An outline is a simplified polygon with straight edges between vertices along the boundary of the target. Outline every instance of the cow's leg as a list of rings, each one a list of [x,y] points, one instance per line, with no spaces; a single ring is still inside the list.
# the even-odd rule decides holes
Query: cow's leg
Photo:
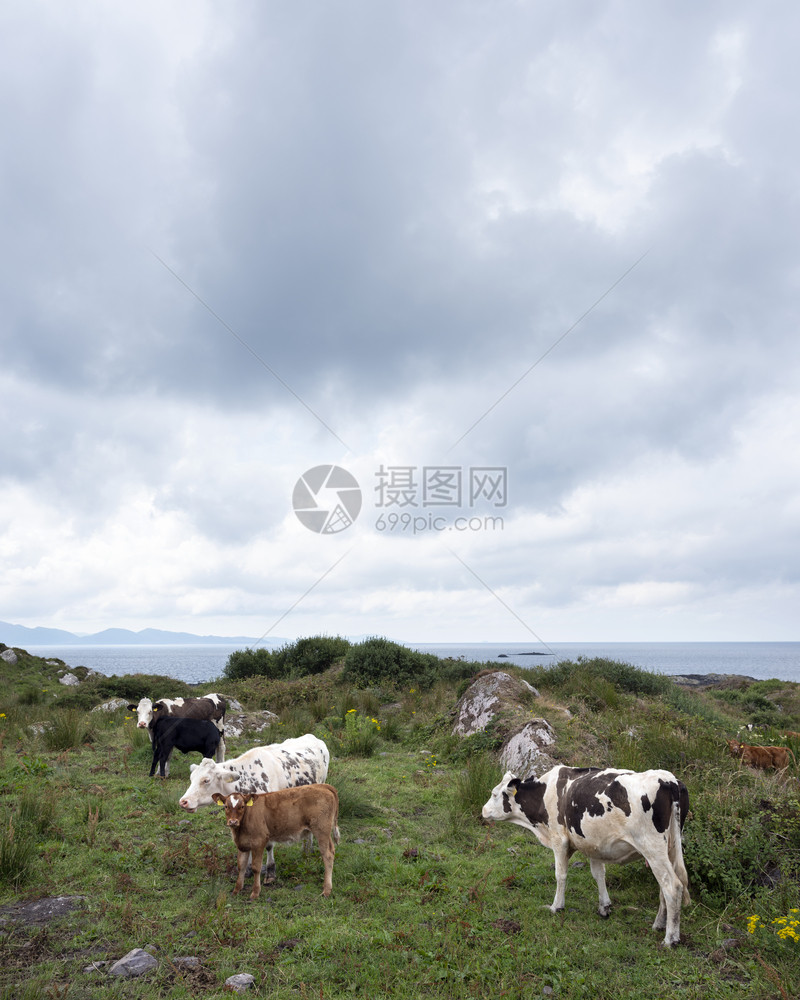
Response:
[[[269,842],[266,846],[267,859],[266,864],[265,880],[268,884],[276,880],[276,866],[274,858],[274,842]],[[261,868],[261,860],[259,857],[258,869],[260,874]],[[254,871],[255,869],[255,857],[254,859]],[[262,858],[264,852],[262,850]]]
[[[570,855],[567,844],[563,843],[553,848],[555,862],[556,880],[557,885],[556,892],[553,903],[550,907],[550,912],[555,913],[564,909],[565,901],[565,892],[567,876],[568,863]]]
[[[248,851],[238,851],[237,861],[238,865],[238,874],[236,883],[232,894],[237,894],[242,890],[244,883],[249,857],[250,856]]]
[[[220,763],[224,762],[226,749],[223,735],[221,737],[219,743],[217,746],[215,757],[216,762]]]
[[[335,850],[330,834],[323,833],[317,835],[317,841],[324,866],[324,877],[323,896],[328,897],[332,890],[332,874]]]
[[[259,897],[261,890],[261,869],[264,851],[264,845],[253,849],[252,854],[252,863],[254,880],[252,890],[249,898],[251,901],[255,900]]]
[[[611,901],[607,889],[605,875],[605,863],[593,858],[590,861],[590,870],[597,884],[599,896],[599,902],[598,911],[601,917],[606,918],[609,916],[611,908]]]
[[[680,835],[678,835],[669,846],[669,860],[672,867],[682,886],[682,905],[686,905],[692,902],[688,889],[688,873],[685,866]]]
[[[668,947],[680,943],[680,913],[684,888],[666,856],[648,858],[649,865],[660,887],[659,909],[653,926],[653,930],[665,930],[664,946]]]

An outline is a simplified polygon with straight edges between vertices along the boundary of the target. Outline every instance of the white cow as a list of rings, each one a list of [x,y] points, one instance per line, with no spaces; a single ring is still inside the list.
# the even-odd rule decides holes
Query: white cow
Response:
[[[178,802],[185,811],[192,813],[200,807],[214,804],[214,794],[225,797],[237,792],[249,793],[268,792],[285,788],[326,782],[330,756],[326,743],[311,734],[300,737],[249,750],[240,756],[219,764],[208,757],[190,767],[190,785]],[[275,865],[272,845],[268,847],[266,875],[267,881],[275,878]]]
[[[667,770],[637,771],[557,766],[540,776],[522,780],[507,772],[481,811],[485,821],[508,820],[532,832],[543,845],[554,850],[557,890],[550,912],[563,911],[569,857],[577,851],[587,856],[599,891],[599,914],[607,918],[612,904],[605,883],[605,863],[626,863],[641,857],[647,861],[660,887],[659,911],[652,929],[666,931],[664,945],[669,946],[680,943],[680,905],[690,902],[687,872],[683,861],[681,832],[689,807],[688,791],[683,783]]]

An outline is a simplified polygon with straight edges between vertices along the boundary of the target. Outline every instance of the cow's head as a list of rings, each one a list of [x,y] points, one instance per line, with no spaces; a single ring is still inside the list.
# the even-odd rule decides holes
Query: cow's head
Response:
[[[180,806],[188,812],[193,813],[199,806],[212,804],[214,791],[221,791],[221,784],[218,777],[216,762],[210,758],[203,758],[200,764],[190,764],[190,784],[186,791],[179,801]]]
[[[482,812],[482,818],[487,821],[498,821],[509,818],[513,810],[513,801],[521,780],[508,770],[496,787],[492,791],[489,799],[483,807]]]
[[[130,704],[127,706],[128,710],[137,714],[137,728],[147,728],[153,717],[153,704],[151,698],[142,698],[138,704]]]
[[[252,795],[239,793],[234,793],[225,797],[219,793],[214,793],[213,800],[225,809],[226,821],[227,826],[235,829],[239,827],[244,816],[244,812],[247,807],[252,807],[254,803]]]

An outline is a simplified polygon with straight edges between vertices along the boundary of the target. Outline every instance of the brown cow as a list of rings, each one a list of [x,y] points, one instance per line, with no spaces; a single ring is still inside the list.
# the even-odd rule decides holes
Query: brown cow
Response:
[[[227,796],[215,792],[212,799],[225,808],[226,820],[238,853],[238,876],[234,890],[234,895],[242,890],[250,852],[254,879],[250,900],[258,899],[261,889],[261,869],[264,852],[275,843],[290,843],[301,839],[308,831],[316,837],[325,868],[323,896],[328,897],[332,889],[332,872],[335,850],[340,838],[338,826],[338,792],[329,784],[312,784],[277,790],[273,792],[257,794],[236,792]]]
[[[746,764],[764,769],[769,768],[782,769],[788,767],[790,751],[785,747],[769,746],[754,746],[728,739],[727,744],[732,755],[740,758]]]

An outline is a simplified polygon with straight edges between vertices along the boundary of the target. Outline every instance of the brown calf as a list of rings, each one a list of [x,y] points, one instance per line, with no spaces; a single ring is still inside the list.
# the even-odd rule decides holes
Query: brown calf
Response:
[[[783,769],[789,765],[789,751],[786,747],[766,746],[754,746],[728,739],[727,744],[732,755],[741,758],[744,763],[755,767]]]
[[[310,784],[259,794],[235,793],[225,796],[215,792],[212,799],[225,808],[226,820],[238,853],[238,876],[234,891],[234,895],[242,890],[249,856],[251,852],[254,881],[250,900],[258,899],[261,889],[261,869],[264,851],[275,843],[289,843],[297,841],[308,831],[316,837],[325,868],[323,896],[328,897],[332,889],[332,871],[335,852],[334,844],[339,842],[338,815],[338,792],[329,784]]]

